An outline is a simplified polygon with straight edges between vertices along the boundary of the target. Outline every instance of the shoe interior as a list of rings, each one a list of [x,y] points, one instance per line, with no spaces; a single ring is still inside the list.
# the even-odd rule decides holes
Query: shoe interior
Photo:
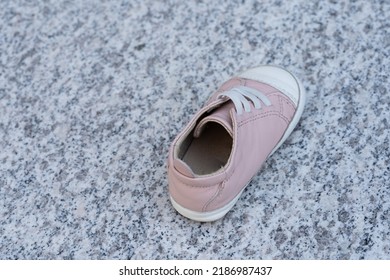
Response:
[[[226,165],[230,155],[232,147],[232,138],[223,126],[215,122],[209,122],[204,129],[198,138],[192,136],[192,132],[183,143],[183,146],[188,148],[181,149],[179,156],[192,170],[196,175],[204,175],[213,173],[217,171],[222,167]]]

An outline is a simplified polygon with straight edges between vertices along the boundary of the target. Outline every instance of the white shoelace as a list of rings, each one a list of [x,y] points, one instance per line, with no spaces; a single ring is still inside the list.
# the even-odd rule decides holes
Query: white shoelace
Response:
[[[233,103],[236,109],[237,114],[240,115],[243,113],[243,108],[246,112],[250,112],[251,108],[248,99],[251,101],[256,109],[261,109],[261,100],[266,106],[270,106],[271,104],[270,100],[266,96],[265,94],[255,89],[244,86],[239,86],[231,89],[218,95],[218,98],[226,97],[230,99]]]

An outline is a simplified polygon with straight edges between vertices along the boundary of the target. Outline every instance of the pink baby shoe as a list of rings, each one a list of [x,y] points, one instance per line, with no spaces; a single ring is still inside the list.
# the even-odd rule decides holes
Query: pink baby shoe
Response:
[[[202,109],[193,117],[189,123],[178,135],[174,140],[169,151],[168,170],[169,191],[172,204],[179,213],[188,218],[198,221],[214,221],[223,217],[234,205],[251,179],[260,169],[263,164],[281,145],[291,133],[301,117],[305,102],[305,94],[303,86],[293,74],[279,67],[273,66],[261,66],[249,70],[225,82],[210,98]]]

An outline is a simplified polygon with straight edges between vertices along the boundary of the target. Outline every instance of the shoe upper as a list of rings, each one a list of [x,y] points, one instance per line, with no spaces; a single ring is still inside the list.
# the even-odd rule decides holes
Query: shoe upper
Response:
[[[239,194],[261,167],[269,155],[273,153],[283,137],[296,112],[300,97],[299,84],[290,73],[280,68],[264,66],[250,70],[225,82],[210,98],[202,109],[191,119],[189,123],[175,138],[170,148],[168,162],[168,169],[169,191],[172,198],[180,205],[193,211],[202,212],[208,212],[222,207],[231,201]],[[238,92],[244,88],[243,94],[252,90],[261,94],[261,99],[243,97],[236,93],[229,94],[234,91]],[[244,109],[240,109],[241,102]]]

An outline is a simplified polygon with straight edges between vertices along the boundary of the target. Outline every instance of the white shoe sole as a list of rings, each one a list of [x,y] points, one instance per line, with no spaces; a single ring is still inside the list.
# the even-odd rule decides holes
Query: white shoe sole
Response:
[[[218,209],[212,211],[204,212],[199,212],[188,209],[184,207],[179,204],[170,196],[171,202],[174,208],[182,215],[190,219],[201,222],[211,222],[220,219],[226,215],[234,206],[249,183],[240,191],[240,192],[237,196],[232,199],[229,203],[222,207]],[[288,71],[282,68],[278,67],[278,68],[288,72],[296,81],[298,85],[299,93],[299,98],[296,111],[292,120],[280,141],[279,142],[272,151],[267,158],[268,159],[286,140],[290,135],[298,123],[302,115],[305,106],[306,100],[306,94],[304,89],[299,79],[294,75]]]

